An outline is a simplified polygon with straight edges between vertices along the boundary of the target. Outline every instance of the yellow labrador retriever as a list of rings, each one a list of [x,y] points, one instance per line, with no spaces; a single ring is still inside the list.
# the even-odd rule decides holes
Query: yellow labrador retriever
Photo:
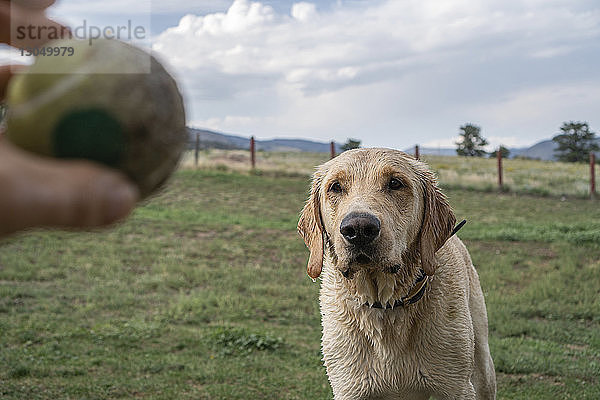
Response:
[[[435,178],[426,165],[402,152],[388,149],[359,149],[346,152],[319,167],[313,177],[311,194],[302,212],[298,227],[310,252],[307,274],[314,279],[322,275],[320,298],[323,331],[322,346],[324,361],[335,399],[456,399],[494,399],[496,391],[494,365],[489,351],[486,307],[478,277],[467,250],[459,238],[453,235],[455,217],[445,197],[436,186]]]

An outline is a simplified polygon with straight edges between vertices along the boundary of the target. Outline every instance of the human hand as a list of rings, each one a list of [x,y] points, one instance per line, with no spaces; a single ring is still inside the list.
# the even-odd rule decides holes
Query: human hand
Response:
[[[133,208],[138,198],[138,189],[120,173],[85,161],[63,161],[38,157],[18,149],[2,139],[0,134],[0,237],[25,229],[35,227],[58,227],[87,228],[101,226],[113,223],[127,216]],[[36,24],[43,26],[61,26],[45,17],[45,9],[55,0],[13,1],[13,12],[10,1],[0,0],[0,42],[16,46],[38,46],[47,40],[43,38],[26,39],[17,43],[11,40],[11,17],[13,23]],[[3,100],[8,82],[15,71],[14,66],[2,66],[0,70],[0,101]]]

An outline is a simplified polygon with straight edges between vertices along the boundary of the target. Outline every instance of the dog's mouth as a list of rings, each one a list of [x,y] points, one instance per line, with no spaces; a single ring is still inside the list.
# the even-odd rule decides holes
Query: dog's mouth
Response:
[[[373,257],[363,252],[359,252],[354,254],[345,262],[341,265],[338,265],[338,268],[346,279],[352,279],[356,271],[367,268],[368,270],[374,263]]]
[[[346,263],[338,264],[338,268],[344,277],[350,280],[354,277],[355,273],[360,270],[380,271],[394,275],[402,268],[402,264],[389,264],[389,262],[385,262],[365,253],[362,252],[352,256]]]
[[[362,265],[371,264],[373,261],[371,257],[363,253],[361,253],[356,256],[355,256],[353,260],[350,264],[357,264]]]

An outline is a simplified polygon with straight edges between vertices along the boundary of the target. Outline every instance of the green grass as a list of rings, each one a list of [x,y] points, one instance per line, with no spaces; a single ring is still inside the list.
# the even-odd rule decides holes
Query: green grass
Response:
[[[589,198],[589,166],[585,163],[569,163],[516,159],[505,159],[503,163],[503,192],[533,195],[543,197],[570,197]],[[498,192],[497,162],[495,158],[457,157],[427,155],[422,157],[437,174],[444,189],[457,189],[473,191]],[[256,152],[256,167],[259,174],[285,174],[289,176],[297,176],[310,175],[314,170],[314,166],[328,160],[329,155],[321,153],[277,152]],[[250,152],[241,150],[207,150],[199,153],[199,167],[205,169],[244,172],[250,171]],[[184,158],[183,167],[189,169],[195,168],[194,152],[187,152]]]
[[[185,170],[177,173],[166,191],[140,207],[128,221],[110,230],[84,233],[49,231],[32,232],[4,241],[0,246],[0,397],[4,399],[326,399],[332,396],[321,361],[318,287],[304,273],[308,253],[295,230],[298,214],[308,192],[308,178],[285,173],[253,174],[212,170]],[[573,198],[537,197],[447,189],[458,218],[470,221],[459,233],[468,246],[480,274],[490,320],[490,347],[496,364],[500,399],[600,399],[600,208],[597,202]]]

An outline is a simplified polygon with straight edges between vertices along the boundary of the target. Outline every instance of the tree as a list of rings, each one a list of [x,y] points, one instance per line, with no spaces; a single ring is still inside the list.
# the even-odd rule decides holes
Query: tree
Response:
[[[501,154],[501,157],[504,159],[509,158],[510,154],[510,150],[504,146],[501,145],[499,149]],[[494,158],[498,156],[497,155],[498,150],[497,150],[490,152],[489,155],[490,158]]]
[[[572,162],[587,162],[590,153],[599,151],[600,147],[596,141],[595,132],[590,131],[589,127],[587,122],[577,122],[571,121],[569,122],[564,122],[560,129],[563,133],[556,135],[552,140],[559,145],[555,150],[555,155],[559,161]]]
[[[461,132],[459,141],[455,142],[457,146],[456,153],[461,156],[468,156],[483,157],[488,153],[482,148],[488,144],[487,140],[481,136],[481,129],[479,126],[469,123],[460,127]]]
[[[341,146],[342,151],[345,151],[358,148],[360,147],[361,141],[356,139],[351,139],[349,138],[346,143]]]

